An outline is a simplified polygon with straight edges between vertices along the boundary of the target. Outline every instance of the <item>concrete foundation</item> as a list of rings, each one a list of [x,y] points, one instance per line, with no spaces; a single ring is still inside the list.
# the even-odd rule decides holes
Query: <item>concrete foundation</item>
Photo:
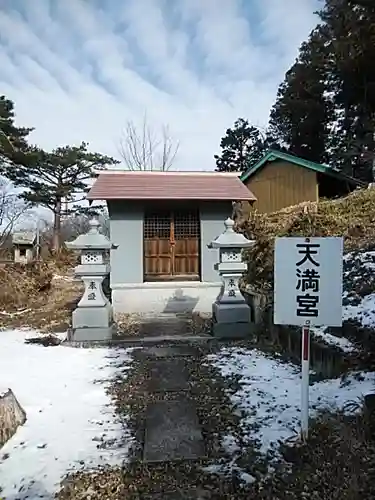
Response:
[[[192,282],[185,281],[183,282],[152,282],[118,285],[112,285],[112,303],[115,317],[120,314],[142,314],[155,315],[163,313],[190,313],[195,312],[200,313],[211,314],[212,310],[212,304],[217,298],[221,289],[221,282],[212,283],[208,283],[192,281]]]

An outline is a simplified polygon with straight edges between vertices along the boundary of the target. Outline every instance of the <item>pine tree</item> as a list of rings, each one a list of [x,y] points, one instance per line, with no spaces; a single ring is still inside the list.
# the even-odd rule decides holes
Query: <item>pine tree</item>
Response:
[[[104,169],[119,162],[113,158],[96,153],[89,152],[86,143],[82,143],[79,147],[70,146],[60,147],[50,152],[35,147],[31,150],[29,165],[16,168],[9,166],[5,168],[5,174],[15,185],[26,189],[21,197],[35,205],[40,205],[51,210],[54,217],[53,242],[54,250],[59,250],[60,246],[61,218],[64,213],[63,202],[71,206],[85,199],[88,188],[88,183],[93,175],[93,169]]]
[[[28,136],[33,129],[17,127],[14,122],[15,117],[14,110],[14,103],[4,96],[0,96],[0,174],[4,173],[5,165],[16,164],[20,164],[27,165],[28,161],[28,152],[29,148],[27,140]]]
[[[266,140],[261,133],[256,127],[250,125],[247,119],[240,118],[235,121],[233,128],[227,128],[225,136],[221,139],[220,146],[222,150],[221,155],[214,155],[216,162],[216,171],[227,172],[243,172],[248,168],[249,164],[253,164],[260,160],[264,154],[267,147]]]
[[[286,74],[284,82],[279,87],[276,101],[270,113],[270,134],[291,153],[312,161],[323,163],[328,160],[326,148],[329,132],[329,124],[332,117],[333,109],[330,94],[326,92],[327,86],[328,71],[326,41],[322,31],[318,28],[311,33],[309,40],[301,45],[299,56],[291,68]]]

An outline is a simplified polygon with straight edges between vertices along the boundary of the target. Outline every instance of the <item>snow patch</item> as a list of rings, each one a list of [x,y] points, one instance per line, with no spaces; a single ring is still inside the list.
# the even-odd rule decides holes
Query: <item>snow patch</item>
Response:
[[[0,314],[6,316],[10,317],[14,317],[19,315],[26,314],[26,313],[31,311],[31,309],[23,309],[21,310],[16,311],[9,313],[11,312],[4,311],[0,311]]]
[[[301,387],[300,372],[296,366],[267,357],[256,349],[252,350],[233,348],[224,348],[217,354],[208,355],[208,359],[220,372],[223,377],[239,377],[238,383],[239,387],[235,392],[227,391],[234,406],[234,411],[241,414],[241,425],[247,444],[255,446],[264,456],[271,452],[271,456],[278,457],[277,450],[279,441],[286,441],[298,435],[300,424],[300,401]],[[310,414],[313,418],[320,411],[326,409],[343,409],[347,403],[357,399],[367,393],[374,391],[375,373],[353,374],[346,377],[345,382],[341,379],[328,380],[314,383],[310,388]]]
[[[375,329],[375,292],[362,298],[361,302],[357,305],[348,305],[343,308],[343,320],[348,320],[350,319],[358,321],[363,327]]]
[[[74,276],[66,276],[62,275],[54,274],[52,278],[54,280],[60,280],[70,282],[75,282],[75,281],[79,282],[81,280],[76,280]]]
[[[100,466],[121,464],[126,459],[133,440],[125,423],[117,417],[110,398],[106,393],[109,382],[119,371],[118,366],[124,361],[129,368],[131,349],[116,349],[102,348],[82,349],[60,346],[46,347],[24,343],[25,339],[40,334],[29,330],[8,330],[0,332],[0,381],[3,386],[11,388],[27,415],[27,421],[5,445],[0,452],[0,470],[2,497],[22,499],[52,498],[61,480],[68,472]]]
[[[375,293],[361,297],[354,291],[357,284],[363,281],[367,283],[369,278],[375,272],[375,251],[367,251],[365,252],[349,252],[343,256],[344,266],[345,270],[343,274],[344,287],[343,296],[344,305],[343,308],[343,321],[354,320],[364,327],[375,329]],[[328,327],[322,326],[323,327],[311,329],[313,336],[320,338],[329,345],[332,345],[347,353],[357,351],[357,346],[344,337],[339,337],[328,332]]]
[[[8,393],[9,389],[9,388],[5,386],[1,386],[0,384],[0,398],[2,398]]]
[[[339,337],[334,335],[327,332],[327,328],[325,327],[317,328],[319,327],[312,327],[311,330],[312,336],[321,339],[327,344],[337,347],[343,351],[349,353],[357,350],[356,346],[345,337]]]

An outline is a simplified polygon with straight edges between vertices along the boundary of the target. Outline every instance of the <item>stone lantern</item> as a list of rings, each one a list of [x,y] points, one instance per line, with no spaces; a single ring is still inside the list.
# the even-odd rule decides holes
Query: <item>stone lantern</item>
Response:
[[[255,242],[248,239],[243,235],[234,231],[234,221],[229,218],[224,222],[225,229],[223,233],[209,244],[210,248],[219,248],[219,262],[214,267],[218,271],[223,283],[221,291],[213,306],[212,312],[213,318],[213,333],[215,337],[224,338],[244,338],[249,336],[254,329],[251,320],[251,310],[249,306],[246,302],[239,288],[239,282],[243,274],[246,270],[247,266],[242,257],[242,250],[253,246]]]
[[[111,244],[108,238],[99,232],[100,224],[97,219],[91,219],[89,232],[79,236],[73,241],[66,244],[69,249],[81,251],[81,262],[75,269],[75,276],[80,277],[84,283],[85,287],[85,291],[72,316],[72,328],[70,336],[70,340],[79,341],[88,341],[107,340],[112,338],[113,328],[113,318],[112,307],[109,301],[103,292],[102,285],[103,281],[108,274],[110,270],[107,257]]]

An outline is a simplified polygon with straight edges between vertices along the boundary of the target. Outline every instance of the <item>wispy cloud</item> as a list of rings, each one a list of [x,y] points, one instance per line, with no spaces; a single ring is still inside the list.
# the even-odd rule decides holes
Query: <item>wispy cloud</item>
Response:
[[[297,55],[299,46],[317,22],[313,13],[318,7],[318,0],[204,0],[106,0],[66,0],[59,2],[52,0],[0,0],[0,91],[15,101],[19,124],[37,127],[31,139],[44,147],[51,148],[61,144],[74,144],[84,140],[89,142],[91,149],[118,157],[117,145],[122,130],[129,118],[140,124],[146,111],[150,122],[155,128],[167,123],[174,138],[181,142],[175,169],[210,169],[214,167],[213,154],[217,152],[221,136],[237,117],[245,117],[257,125],[266,126],[270,107],[275,99],[277,87]]]

